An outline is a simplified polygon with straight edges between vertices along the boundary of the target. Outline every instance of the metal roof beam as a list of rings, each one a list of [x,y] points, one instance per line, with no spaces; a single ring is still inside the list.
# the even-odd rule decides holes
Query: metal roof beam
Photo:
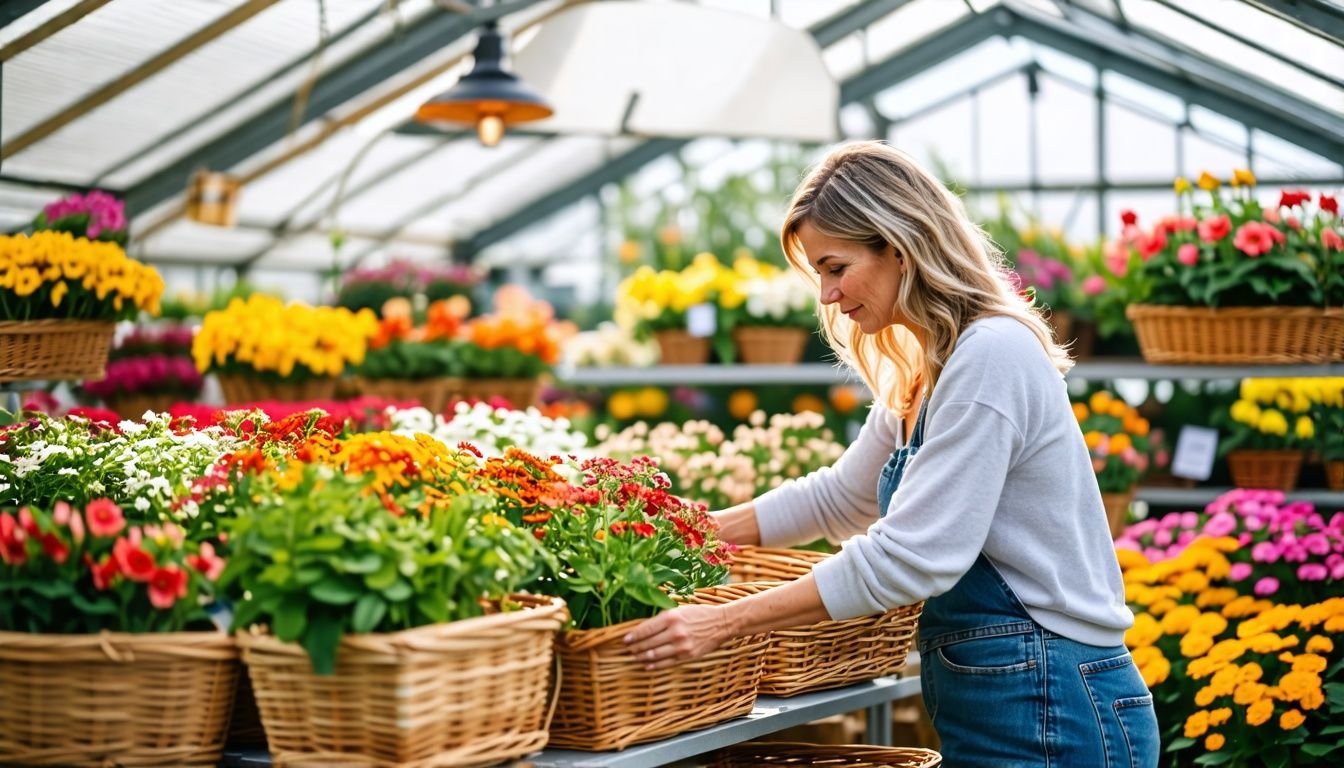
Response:
[[[537,0],[513,0],[499,3],[470,14],[456,14],[433,9],[424,18],[323,74],[312,88],[302,120],[305,124],[380,85],[472,31],[485,21],[495,20],[541,1]],[[128,213],[134,216],[182,191],[190,174],[197,168],[229,169],[265,148],[284,140],[290,129],[292,100],[287,97],[277,100],[238,126],[162,168],[127,191]]]
[[[1344,45],[1344,9],[1331,3],[1318,0],[1242,0],[1245,2],[1277,17],[1305,31],[1340,45]]]
[[[23,52],[56,34],[106,4],[110,0],[82,0],[82,1],[0,48],[0,62],[8,61]],[[5,25],[0,22],[0,28]]]

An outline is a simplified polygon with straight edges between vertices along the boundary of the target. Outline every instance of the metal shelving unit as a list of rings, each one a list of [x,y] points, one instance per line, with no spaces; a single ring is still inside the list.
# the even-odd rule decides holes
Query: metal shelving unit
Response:
[[[759,696],[752,713],[712,727],[615,752],[588,752],[548,749],[514,764],[516,768],[655,768],[808,722],[861,709],[868,709],[870,726],[864,741],[875,744],[891,744],[891,702],[920,694],[917,655],[912,652],[908,671],[900,677],[886,677],[842,688],[785,698]],[[269,768],[272,764],[269,754],[261,750],[227,750],[222,765],[226,768]]]
[[[1152,505],[1163,506],[1180,506],[1201,507],[1223,493],[1234,490],[1230,487],[1205,487],[1187,488],[1140,486],[1135,490],[1135,499]],[[1306,501],[1318,506],[1334,509],[1344,509],[1344,492],[1316,489],[1301,489],[1286,493],[1287,499],[1291,501]]]

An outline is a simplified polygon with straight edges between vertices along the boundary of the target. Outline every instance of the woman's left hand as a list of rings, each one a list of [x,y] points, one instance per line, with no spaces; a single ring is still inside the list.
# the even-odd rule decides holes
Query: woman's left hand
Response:
[[[637,660],[644,663],[646,669],[663,669],[710,653],[733,636],[724,606],[698,605],[688,605],[665,611],[643,622],[625,636],[624,640]]]

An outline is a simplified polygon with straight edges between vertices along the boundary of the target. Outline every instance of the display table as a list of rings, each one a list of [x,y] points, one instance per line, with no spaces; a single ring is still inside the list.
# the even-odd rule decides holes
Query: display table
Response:
[[[634,746],[618,752],[599,753],[548,749],[513,764],[517,768],[650,768],[664,765],[816,720],[861,709],[869,709],[865,742],[889,746],[891,739],[891,702],[921,693],[917,660],[912,653],[911,665],[901,677],[887,677],[842,688],[784,698],[760,696],[751,714],[718,725],[656,742]],[[268,768],[271,764],[269,754],[258,750],[244,751],[228,750],[222,764],[227,768]]]

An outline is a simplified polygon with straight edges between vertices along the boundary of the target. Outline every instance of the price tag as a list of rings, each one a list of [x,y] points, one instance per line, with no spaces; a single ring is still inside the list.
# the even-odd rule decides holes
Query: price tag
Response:
[[[1218,438],[1217,430],[1200,426],[1186,425],[1180,430],[1171,464],[1171,474],[1177,477],[1202,481],[1207,480],[1211,473],[1217,450]]]
[[[701,338],[713,336],[716,332],[717,314],[716,308],[713,304],[703,303],[689,307],[686,314],[687,330],[691,336]]]

